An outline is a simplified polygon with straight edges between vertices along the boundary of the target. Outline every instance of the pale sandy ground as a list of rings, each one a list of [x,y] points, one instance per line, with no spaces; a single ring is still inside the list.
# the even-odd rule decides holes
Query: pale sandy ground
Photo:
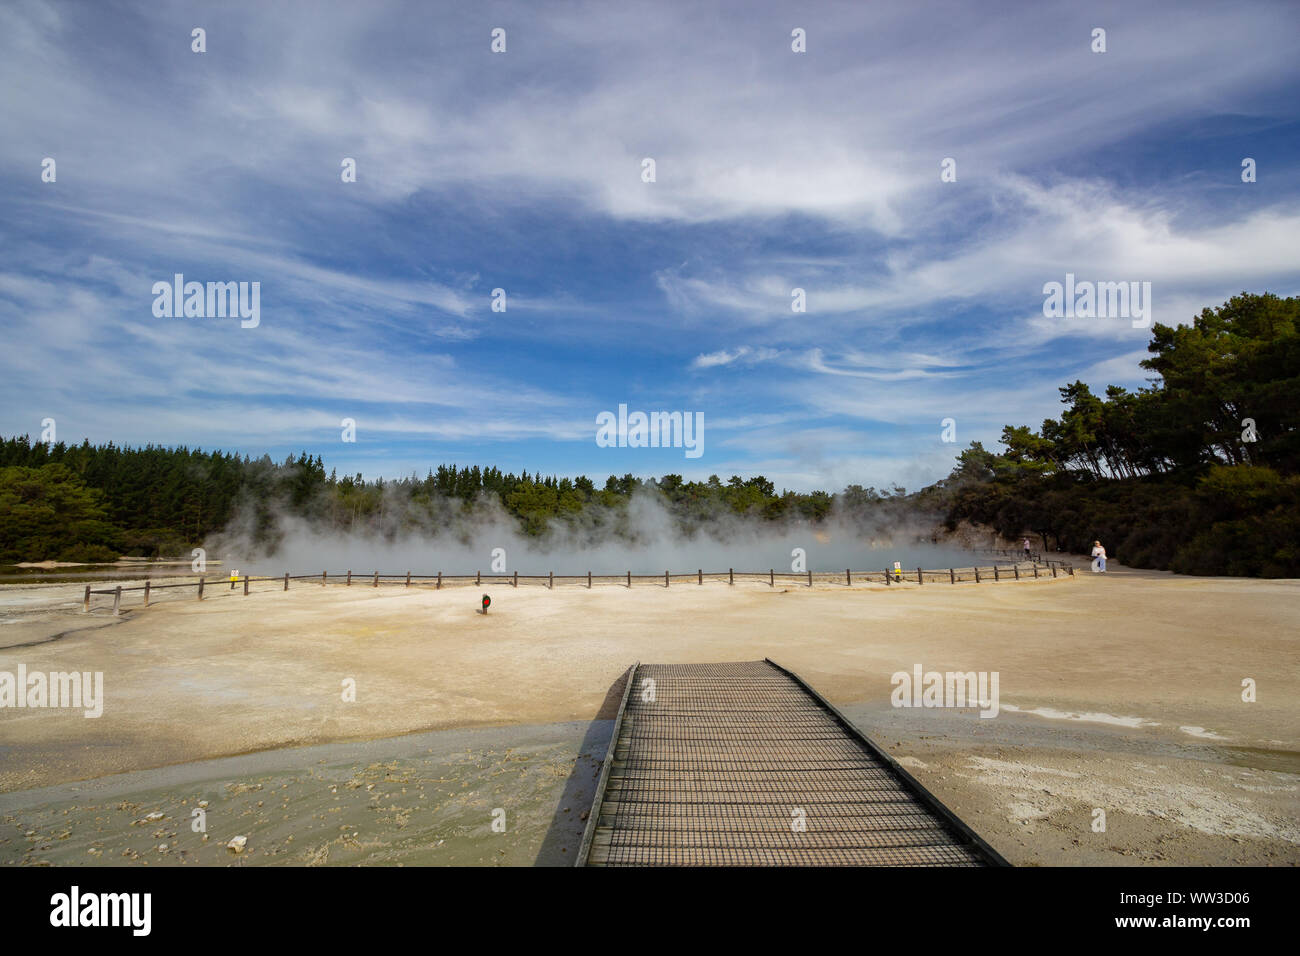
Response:
[[[994,585],[788,586],[705,584],[564,586],[423,588],[261,584],[250,597],[211,586],[202,605],[187,588],[145,611],[133,594],[121,620],[101,608],[80,614],[80,586],[54,585],[0,590],[0,671],[103,671],[107,704],[99,720],[56,710],[0,710],[0,842],[0,862],[178,861],[178,839],[196,862],[564,862],[582,822],[562,823],[586,809],[608,725],[615,682],[630,663],[772,659],[795,670],[836,704],[1016,864],[1132,863],[1300,863],[1300,582],[1185,578],[1113,567],[1112,574]],[[966,711],[890,707],[890,674],[919,664],[927,670],[998,671],[1003,712],[991,720]],[[198,798],[221,810],[225,840],[233,817],[249,813],[250,849],[238,858],[191,833],[187,816]],[[503,729],[373,742],[383,759],[354,755],[345,744],[237,758],[262,764],[193,763],[239,753],[472,726]],[[482,816],[514,793],[523,822],[497,841]],[[79,785],[69,782],[175,764],[187,767]],[[248,800],[257,786],[283,792],[278,802]],[[1258,701],[1241,701],[1242,679],[1258,682]],[[357,702],[340,699],[347,678],[357,681]],[[494,597],[488,616],[475,612],[484,590]],[[1106,832],[1092,831],[1095,809],[1106,812]],[[439,838],[460,853],[428,854]],[[514,784],[496,779],[505,769],[518,770]]]

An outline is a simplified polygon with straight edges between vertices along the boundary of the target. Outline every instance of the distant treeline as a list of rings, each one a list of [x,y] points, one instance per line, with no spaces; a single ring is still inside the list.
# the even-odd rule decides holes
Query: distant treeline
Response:
[[[680,529],[688,531],[730,516],[775,521],[789,519],[824,520],[834,505],[859,516],[878,506],[897,516],[906,512],[902,487],[884,492],[852,485],[839,494],[778,492],[764,476],[687,481],[675,473],[646,481],[629,474],[608,477],[599,490],[591,479],[505,473],[494,467],[443,465],[421,478],[363,480],[362,475],[326,474],[323,459],[303,454],[282,461],[181,448],[46,444],[22,436],[0,441],[0,562],[39,560],[97,561],[129,556],[183,555],[214,533],[228,531],[235,520],[256,544],[273,545],[282,516],[297,516],[321,530],[360,531],[392,536],[413,529],[437,531],[455,527],[457,515],[489,502],[499,505],[528,535],[541,536],[554,525],[568,522],[609,523],[617,534],[617,516],[638,489],[658,491]]]
[[[47,444],[16,436],[0,443],[0,560],[111,560],[119,556],[183,555],[215,533],[235,530],[273,549],[283,516],[296,516],[318,528],[396,536],[407,530],[455,530],[464,516],[497,506],[532,537],[569,526],[618,535],[621,516],[637,491],[654,491],[682,532],[740,520],[820,523],[832,514],[871,530],[944,515],[951,529],[964,520],[993,529],[1008,539],[1032,533],[1045,549],[1087,553],[1096,538],[1125,565],[1206,574],[1300,577],[1300,299],[1242,293],[1217,309],[1207,309],[1187,327],[1154,326],[1145,367],[1153,372],[1153,385],[1134,392],[1112,386],[1099,398],[1081,380],[1060,389],[1065,411],[1037,429],[1008,425],[1002,432],[1003,452],[988,451],[977,441],[960,454],[951,477],[913,495],[852,485],[840,492],[780,493],[764,476],[687,481],[675,473],[656,479],[609,476],[598,490],[593,481],[444,464],[421,478],[365,481],[360,474],[341,477],[305,452],[282,462],[198,449]]]
[[[994,453],[975,442],[961,454],[951,477],[917,496],[945,510],[950,528],[963,519],[992,527],[1007,537],[1034,533],[1046,548],[1088,553],[1094,540],[1102,541],[1110,556],[1128,565],[1189,573],[1289,577],[1300,574],[1300,299],[1242,293],[1216,309],[1205,309],[1190,327],[1154,326],[1144,366],[1155,374],[1152,385],[1133,393],[1111,385],[1102,399],[1079,380],[1059,390],[1066,411],[1034,431],[1024,426],[1005,427],[1000,440],[1006,451]]]

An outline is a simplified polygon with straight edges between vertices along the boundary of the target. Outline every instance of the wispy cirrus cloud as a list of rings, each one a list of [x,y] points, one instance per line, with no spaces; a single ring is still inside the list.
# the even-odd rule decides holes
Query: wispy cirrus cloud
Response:
[[[772,361],[779,358],[784,354],[781,350],[761,347],[757,348],[743,345],[731,350],[721,350],[711,353],[698,355],[691,363],[691,367],[697,369],[705,369],[738,364],[749,365]]]
[[[1056,413],[1056,385],[1080,376],[1140,383],[1146,332],[1119,322],[1044,319],[1041,287],[1071,271],[1081,278],[1152,281],[1155,322],[1177,323],[1243,289],[1300,292],[1293,237],[1300,232],[1295,8],[1269,3],[1074,6],[1023,2],[995,14],[975,4],[718,4],[432,7],[396,2],[341,5],[230,3],[204,13],[208,52],[191,53],[192,10],[141,3],[74,6],[29,0],[0,7],[0,236],[8,253],[0,278],[0,433],[26,432],[55,412],[66,437],[227,445],[253,453],[308,444],[346,471],[436,463],[451,454],[569,473],[657,469],[661,461],[594,447],[585,424],[619,403],[706,413],[708,470],[767,471],[799,488],[894,471],[911,483],[941,476],[955,451],[937,441],[938,417],[956,416],[962,438],[993,442],[1002,425]],[[149,287],[179,271],[191,279],[260,281],[265,317],[257,330],[151,317]],[[330,424],[353,408],[369,425],[363,449],[336,444]],[[507,27],[508,53],[491,53],[489,29]],[[1106,55],[1088,49],[1096,25],[1109,30]],[[1244,156],[1259,160],[1258,182],[1240,182]],[[792,26],[807,29],[808,52],[790,51]],[[40,182],[43,158],[58,160],[58,182]],[[340,181],[342,159],[356,159],[357,182]],[[940,182],[942,159],[956,160],[957,182]],[[656,160],[655,182],[641,180],[643,159]],[[803,289],[807,312],[792,311],[792,290]],[[507,293],[506,312],[492,311],[495,288]]]

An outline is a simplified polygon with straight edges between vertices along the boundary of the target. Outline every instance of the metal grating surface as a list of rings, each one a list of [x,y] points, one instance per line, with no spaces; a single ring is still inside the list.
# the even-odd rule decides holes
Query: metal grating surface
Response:
[[[637,665],[632,670],[601,792],[589,823],[579,864],[610,866],[981,866],[1005,862],[915,781],[793,675],[766,661],[683,665]]]

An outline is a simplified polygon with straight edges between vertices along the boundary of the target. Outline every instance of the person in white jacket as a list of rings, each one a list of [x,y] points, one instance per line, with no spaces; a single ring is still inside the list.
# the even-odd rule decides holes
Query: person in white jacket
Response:
[[[1094,559],[1092,569],[1096,573],[1105,573],[1107,556],[1105,548],[1101,545],[1099,541],[1094,541],[1094,545],[1091,553]]]

